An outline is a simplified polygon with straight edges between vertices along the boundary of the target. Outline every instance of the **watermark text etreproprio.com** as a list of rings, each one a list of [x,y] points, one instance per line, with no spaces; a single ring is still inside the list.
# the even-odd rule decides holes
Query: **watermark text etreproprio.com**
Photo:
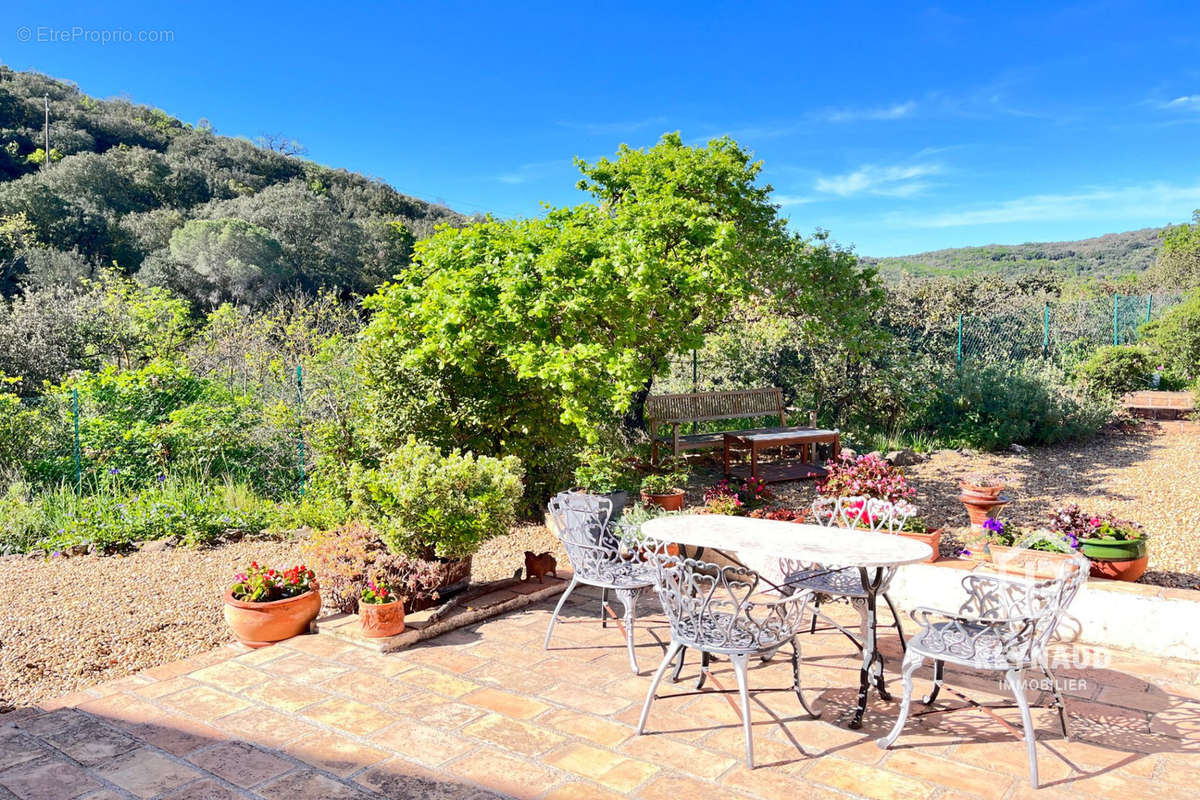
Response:
[[[37,26],[21,26],[16,29],[16,37],[19,42],[62,44],[81,43],[105,45],[110,44],[141,43],[170,43],[175,41],[175,30],[165,29],[160,30],[113,28],[105,29],[80,26],[59,27],[39,25]]]

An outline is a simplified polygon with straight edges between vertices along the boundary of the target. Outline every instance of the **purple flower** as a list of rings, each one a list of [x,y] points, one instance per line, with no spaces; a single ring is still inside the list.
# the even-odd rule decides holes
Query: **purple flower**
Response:
[[[998,520],[992,518],[988,518],[984,522],[982,527],[989,532],[998,534],[1004,532],[1004,524]]]
[[[117,467],[113,467],[108,470],[108,474],[113,475],[115,475],[119,473],[119,469]]]

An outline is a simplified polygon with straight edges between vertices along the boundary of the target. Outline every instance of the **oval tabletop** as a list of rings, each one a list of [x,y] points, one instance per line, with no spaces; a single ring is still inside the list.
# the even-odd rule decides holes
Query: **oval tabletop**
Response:
[[[896,535],[782,521],[709,514],[685,514],[654,519],[642,524],[642,532],[650,538],[691,546],[741,553],[750,553],[795,559],[831,566],[876,568],[924,562],[932,553],[930,546],[922,542]]]

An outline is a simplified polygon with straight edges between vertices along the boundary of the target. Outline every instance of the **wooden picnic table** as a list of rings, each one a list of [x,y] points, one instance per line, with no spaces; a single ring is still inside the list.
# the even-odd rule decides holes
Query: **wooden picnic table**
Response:
[[[807,426],[778,427],[726,432],[724,436],[724,471],[727,478],[736,474],[731,464],[731,453],[739,451],[749,452],[750,461],[748,474],[741,477],[756,478],[768,483],[824,476],[827,471],[815,463],[816,446],[820,444],[830,444],[833,458],[840,452],[840,432],[836,429],[824,429]],[[760,464],[759,454],[768,449],[790,447],[800,447],[800,458],[798,462],[786,463]]]

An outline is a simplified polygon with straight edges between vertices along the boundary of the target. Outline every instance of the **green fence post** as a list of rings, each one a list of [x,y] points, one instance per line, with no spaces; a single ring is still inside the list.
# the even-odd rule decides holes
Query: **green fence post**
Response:
[[[296,370],[297,414],[297,435],[298,467],[300,479],[300,494],[304,495],[306,487],[305,450],[303,431],[303,374],[301,365],[297,363]]]
[[[1043,347],[1043,358],[1048,358],[1050,321],[1050,307],[1048,301],[1044,303]]]
[[[963,316],[961,313],[958,317],[958,326],[957,337],[956,354],[957,368],[961,369],[962,363],[963,326]]]
[[[1115,293],[1114,292],[1113,309],[1113,345],[1116,346],[1120,345],[1119,338],[1118,306],[1120,295]]]
[[[698,393],[698,360],[697,349],[692,349],[692,362],[693,382],[692,393],[694,394]],[[692,433],[695,434],[698,430],[698,422],[692,422]]]
[[[1149,293],[1147,297],[1146,316],[1146,321],[1148,324],[1151,320],[1152,310],[1152,305],[1153,295]]]
[[[79,397],[77,389],[72,389],[73,441],[73,453],[77,490],[81,490],[82,479],[81,470],[81,454],[79,424]]]

